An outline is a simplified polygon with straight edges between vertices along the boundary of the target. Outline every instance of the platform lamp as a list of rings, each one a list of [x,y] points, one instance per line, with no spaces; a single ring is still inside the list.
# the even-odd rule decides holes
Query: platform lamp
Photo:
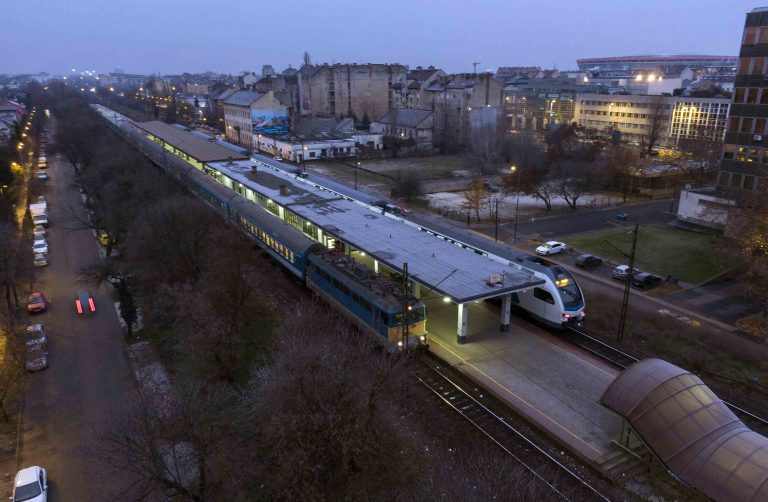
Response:
[[[512,242],[516,242],[517,236],[518,221],[519,211],[519,206],[521,186],[521,176],[522,170],[517,168],[517,166],[513,165],[509,167],[512,174],[517,173],[517,177],[516,192],[517,190],[516,199],[515,214],[513,235]]]
[[[358,188],[358,170],[362,164],[360,160],[357,160],[356,163],[355,170],[354,187],[356,191]]]

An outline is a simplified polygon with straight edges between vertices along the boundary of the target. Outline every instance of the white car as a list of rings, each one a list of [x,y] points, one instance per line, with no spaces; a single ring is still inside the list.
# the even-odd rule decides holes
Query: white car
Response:
[[[40,238],[45,238],[47,234],[45,227],[39,224],[35,226],[33,235],[36,240]]]
[[[42,214],[40,215],[33,216],[33,223],[37,226],[49,227],[49,222],[47,216]]]
[[[46,469],[38,466],[33,466],[21,470],[17,472],[14,482],[12,501],[17,502],[27,501],[32,502],[43,502],[47,501],[47,490],[48,486]]]
[[[565,250],[567,247],[565,243],[557,241],[549,241],[544,244],[536,248],[536,254],[546,256],[559,253]]]
[[[44,325],[40,323],[35,323],[27,326],[26,331],[27,335],[26,338],[26,345],[29,346],[39,345],[45,348],[47,345],[47,340],[46,331]]]
[[[40,253],[35,253],[34,255],[33,266],[36,267],[41,267],[48,266],[49,262],[47,258],[47,255]]]
[[[49,177],[46,172],[42,171],[38,171],[36,175],[36,176],[38,180],[46,181],[50,178]]]
[[[34,253],[39,254],[48,254],[48,246],[47,241],[43,238],[38,238],[33,242],[33,246],[32,248]]]
[[[45,203],[47,206],[47,200],[46,196],[42,195],[37,197],[37,203]]]

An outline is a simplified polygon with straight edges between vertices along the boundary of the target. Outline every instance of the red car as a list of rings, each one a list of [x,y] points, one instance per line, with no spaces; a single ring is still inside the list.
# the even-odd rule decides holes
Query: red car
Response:
[[[42,293],[36,292],[38,293],[32,293],[28,295],[28,302],[27,309],[29,314],[43,312],[47,310],[47,302],[45,297]]]
[[[82,290],[78,291],[75,300],[75,304],[77,312],[80,315],[90,312],[92,313],[96,311],[94,300],[90,293],[86,291]]]

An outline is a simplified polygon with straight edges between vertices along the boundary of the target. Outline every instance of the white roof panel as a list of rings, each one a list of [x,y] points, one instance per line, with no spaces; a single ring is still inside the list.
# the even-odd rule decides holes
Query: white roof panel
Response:
[[[404,263],[408,264],[409,276],[430,289],[459,303],[525,289],[543,282],[529,273],[481,255],[422,231],[401,219],[371,208],[361,203],[350,200],[310,182],[263,164],[250,161],[214,162],[208,165],[293,211],[331,235],[368,254],[401,273]],[[502,277],[502,283],[491,286],[487,282],[494,273]],[[280,193],[280,184],[285,186],[284,194]],[[257,170],[250,169],[257,165]]]

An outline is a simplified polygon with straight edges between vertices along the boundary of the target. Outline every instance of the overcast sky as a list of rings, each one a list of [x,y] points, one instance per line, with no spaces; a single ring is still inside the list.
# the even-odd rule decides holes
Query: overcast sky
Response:
[[[472,71],[472,62],[479,62],[478,69],[523,65],[574,69],[576,58],[641,54],[688,54],[737,55],[746,12],[759,5],[745,0],[480,0],[307,0],[218,2],[214,0],[28,0],[3,3],[0,14],[3,21],[0,48],[0,73],[47,72],[56,73],[85,69],[107,72],[119,67],[130,73],[178,73],[183,72],[261,70],[262,64],[272,64],[278,72],[289,65],[300,66],[305,49],[315,63],[398,62],[412,66],[432,64],[449,72]]]

